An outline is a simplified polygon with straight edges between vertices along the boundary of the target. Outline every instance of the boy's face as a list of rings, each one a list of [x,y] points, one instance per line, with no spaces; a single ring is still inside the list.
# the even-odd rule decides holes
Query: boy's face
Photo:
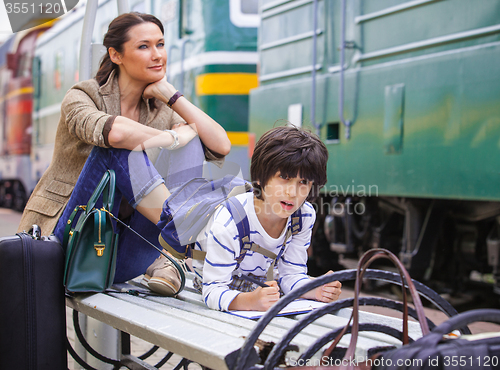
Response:
[[[278,171],[268,182],[263,189],[263,196],[265,208],[264,211],[271,212],[275,215],[281,218],[287,218],[301,206],[308,196],[312,187],[312,182],[299,176],[293,178],[289,178],[280,174]]]

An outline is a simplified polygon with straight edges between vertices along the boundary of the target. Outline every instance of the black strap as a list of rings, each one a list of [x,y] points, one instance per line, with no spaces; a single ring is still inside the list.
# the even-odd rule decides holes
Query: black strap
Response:
[[[25,233],[18,233],[22,243],[24,272],[25,276],[24,282],[25,308],[25,313],[26,347],[25,345],[27,360],[28,365],[29,363],[29,368],[36,368],[37,358],[37,348],[36,344],[37,338],[36,313],[36,279],[34,273],[34,262],[32,254],[32,237]]]
[[[140,234],[125,223],[115,216],[110,212],[104,209],[103,211],[107,212],[111,217],[122,225],[126,227],[138,236],[144,241],[158,251],[172,263],[178,271],[181,278],[181,285],[177,292],[173,295],[176,295],[184,289],[186,280],[184,272],[175,259],[169,255],[145,238]]]
[[[301,209],[300,207],[292,214],[291,219],[291,223],[292,235],[296,235],[297,234],[301,231],[302,227],[302,216]]]

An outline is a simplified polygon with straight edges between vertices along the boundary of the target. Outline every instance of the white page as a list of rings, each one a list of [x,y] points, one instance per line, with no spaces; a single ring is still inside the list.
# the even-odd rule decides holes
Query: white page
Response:
[[[326,303],[310,300],[303,299],[299,299],[291,302],[276,315],[279,316],[289,315],[308,312],[314,309],[322,307],[327,304]],[[227,311],[227,313],[238,316],[251,319],[256,319],[262,317],[267,311],[249,311],[237,310]]]

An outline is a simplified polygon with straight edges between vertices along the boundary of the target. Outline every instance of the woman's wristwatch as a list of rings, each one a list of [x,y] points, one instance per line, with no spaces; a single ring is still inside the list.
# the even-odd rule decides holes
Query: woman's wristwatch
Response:
[[[171,108],[174,103],[181,97],[184,95],[178,91],[176,91],[172,97],[171,97],[167,103],[167,105]]]
[[[173,130],[167,130],[169,129],[163,131],[171,134],[174,140],[172,144],[170,146],[166,147],[160,147],[163,149],[172,150],[176,148],[179,144],[179,138],[177,132]]]

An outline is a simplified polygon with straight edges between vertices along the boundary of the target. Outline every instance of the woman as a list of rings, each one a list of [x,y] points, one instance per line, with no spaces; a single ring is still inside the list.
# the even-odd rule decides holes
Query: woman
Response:
[[[174,150],[169,163],[182,164],[182,153],[189,150],[189,158],[199,162],[204,159],[220,162],[230,149],[230,143],[224,130],[220,125],[186,99],[165,79],[167,55],[164,45],[163,27],[160,21],[152,15],[136,13],[127,13],[115,18],[110,24],[103,42],[107,52],[94,79],[78,83],[70,89],[63,100],[52,162],[37,185],[25,208],[19,230],[27,230],[34,224],[40,225],[43,235],[55,234],[61,241],[65,223],[75,206],[86,203],[103,174],[109,168],[113,168],[117,176],[117,199],[113,212],[122,211],[129,202],[136,211],[121,213],[121,218],[126,218],[132,228],[157,245],[159,230],[156,225],[160,218],[163,203],[170,194],[162,179],[145,154],[148,149],[162,147],[170,150],[189,144],[186,148]],[[126,230],[120,230],[120,241],[115,282],[125,281],[143,273],[158,255],[157,251]],[[170,268],[168,263],[160,259],[147,272],[153,276],[158,270]],[[166,294],[174,289],[166,282]],[[197,135],[203,144],[193,138]],[[119,207],[121,196],[125,199]],[[168,272],[167,280],[171,277],[172,272]]]

